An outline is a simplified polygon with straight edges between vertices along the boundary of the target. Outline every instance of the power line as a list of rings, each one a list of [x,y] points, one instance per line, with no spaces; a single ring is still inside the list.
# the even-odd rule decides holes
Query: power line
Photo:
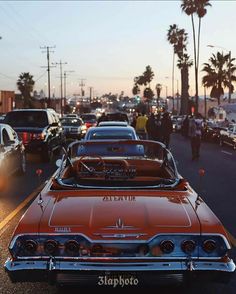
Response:
[[[50,49],[57,47],[55,46],[44,46],[39,48],[44,49],[46,49],[46,51],[41,51],[44,53],[46,52],[47,54],[47,64],[46,68],[47,66],[48,76],[48,105],[50,108],[51,101],[50,86],[50,68],[54,66],[50,66],[50,53],[54,53],[54,51],[50,51]],[[41,66],[44,67],[46,66]]]

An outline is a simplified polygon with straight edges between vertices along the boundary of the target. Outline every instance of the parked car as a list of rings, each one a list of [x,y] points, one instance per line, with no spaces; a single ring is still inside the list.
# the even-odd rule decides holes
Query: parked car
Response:
[[[218,143],[220,142],[221,132],[222,131],[227,130],[227,128],[219,125],[219,124],[209,121],[207,121],[204,125],[202,137],[203,140],[211,142]]]
[[[220,221],[200,196],[178,172],[172,154],[159,142],[135,140],[105,141],[78,141],[71,144],[61,160],[57,161],[58,169],[54,177],[50,179],[22,217],[14,232],[9,247],[10,256],[5,263],[5,270],[13,282],[40,281],[54,282],[60,285],[73,284],[103,285],[104,281],[110,281],[119,283],[125,279],[126,286],[147,285],[151,283],[182,283],[186,281],[206,282],[227,282],[235,271],[234,261],[229,257],[231,246],[230,236]],[[97,151],[100,147],[107,152],[97,155]],[[141,145],[143,153],[136,154]]]
[[[19,140],[17,133],[7,124],[0,123],[0,190],[2,190],[6,187],[8,180],[7,180],[9,176],[16,173],[20,175],[25,173],[26,169],[26,165],[25,150],[24,146],[21,140]]]
[[[87,130],[87,128],[85,124],[82,119],[78,118],[66,117],[64,117],[60,119],[62,125],[64,134],[66,138],[80,139],[83,138]]]
[[[182,125],[184,118],[183,116],[173,116],[171,119],[173,127],[173,131],[176,132],[180,132],[182,128]]]
[[[86,140],[117,140],[122,139],[131,140],[135,140],[139,139],[134,128],[130,126],[125,127],[121,126],[100,126],[98,127],[91,127],[87,132],[84,138]]]
[[[223,130],[220,131],[220,145],[223,146],[225,144],[232,146],[235,151],[236,149],[236,124],[231,124],[227,129]]]
[[[43,161],[50,161],[54,151],[60,151],[61,146],[64,142],[63,130],[58,118],[52,115],[52,111],[47,109],[17,109],[7,113],[4,122],[12,126],[12,128],[16,131],[18,135],[22,140],[26,150],[26,152],[40,154]]]
[[[97,125],[97,116],[93,113],[84,113],[80,115],[81,118],[84,122],[88,130],[91,126],[92,127]]]

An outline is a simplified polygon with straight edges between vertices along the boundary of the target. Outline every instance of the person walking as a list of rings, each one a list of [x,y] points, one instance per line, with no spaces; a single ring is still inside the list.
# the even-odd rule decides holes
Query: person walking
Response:
[[[145,140],[147,139],[147,135],[146,124],[148,119],[146,115],[145,116],[145,112],[141,112],[143,113],[138,115],[140,116],[137,117],[136,123],[136,127],[135,127],[137,134],[140,138],[141,139]]]
[[[191,145],[192,156],[192,160],[194,160],[199,159],[200,155],[201,137],[202,136],[203,122],[202,118],[200,114],[197,114],[196,117],[192,116],[189,121],[189,134]]]
[[[170,138],[170,136],[173,131],[173,127],[172,122],[170,116],[168,112],[165,112],[161,121],[161,126],[162,138],[162,142],[167,146],[165,147],[169,148]]]

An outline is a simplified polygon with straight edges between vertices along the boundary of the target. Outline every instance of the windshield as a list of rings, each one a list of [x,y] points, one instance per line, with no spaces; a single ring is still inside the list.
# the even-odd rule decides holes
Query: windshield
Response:
[[[80,119],[70,118],[64,118],[61,120],[61,124],[64,126],[81,126],[81,124],[82,124]]]
[[[48,120],[47,113],[44,111],[17,111],[15,112],[10,112],[7,114],[5,119],[4,122],[12,126],[13,127],[37,127],[41,128],[42,127],[46,127],[48,124]]]
[[[92,132],[91,132],[88,138],[86,139],[93,140],[101,140],[118,139],[134,139],[134,135],[131,131],[125,130],[117,130],[114,132],[113,132],[110,130],[103,130],[101,131],[97,130]]]

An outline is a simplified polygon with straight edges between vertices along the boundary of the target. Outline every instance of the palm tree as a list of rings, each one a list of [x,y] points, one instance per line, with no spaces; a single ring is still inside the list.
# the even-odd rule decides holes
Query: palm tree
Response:
[[[172,70],[172,97],[174,100],[174,74],[175,58],[175,50],[174,46],[177,44],[178,38],[177,40],[178,30],[179,30],[177,25],[175,24],[171,25],[170,26],[167,33],[167,39],[172,46],[173,44],[173,53]]]
[[[139,89],[138,85],[139,86],[143,86],[141,85],[147,86],[147,85],[149,86],[144,89],[143,96],[147,99],[148,105],[148,110],[149,108],[149,103],[152,99],[154,95],[150,85],[151,82],[154,77],[154,73],[150,65],[148,65],[142,75],[134,78],[134,85],[133,90],[136,91],[136,89]]]
[[[199,65],[200,45],[200,41],[201,23],[201,19],[206,15],[207,11],[206,7],[207,7],[211,6],[210,1],[211,0],[182,0],[182,4],[181,5],[182,11],[186,13],[189,16],[191,16],[192,27],[193,33],[194,53],[194,57],[195,75],[195,88],[196,94],[195,92],[196,102],[196,107],[195,111],[198,112],[198,98],[199,100],[198,93],[198,71]],[[196,14],[198,18],[198,26],[197,45],[196,42],[196,36],[194,18],[194,14]]]
[[[179,59],[177,65],[180,70],[181,70],[181,105],[180,114],[188,114],[189,112],[188,106],[189,100],[189,91],[188,93],[189,87],[189,66],[190,68],[193,64],[193,62],[194,61],[190,60],[190,56],[187,54],[183,54]]]
[[[183,114],[187,114],[188,112],[188,102],[189,96],[188,92],[189,86],[189,67],[192,66],[192,61],[189,60],[189,56],[187,53],[187,43],[188,35],[185,31],[184,29],[179,29],[177,25],[172,25],[168,31],[167,36],[168,41],[169,40],[170,44],[172,44],[174,49],[174,54],[177,54],[178,57],[178,61],[177,65],[178,67],[181,71],[181,108],[180,113]],[[174,107],[174,99],[173,101],[173,109]],[[170,30],[173,29],[172,31]]]
[[[229,77],[228,79],[229,71],[229,66],[230,68],[231,82],[235,82],[236,81],[236,77],[234,74],[235,70],[236,72],[236,67],[233,63],[234,60],[235,62],[235,58],[230,58],[230,54],[225,54],[224,56],[224,53],[217,52],[217,54],[212,54],[212,56],[209,60],[209,63],[204,63],[204,67],[203,67],[202,71],[206,72],[206,75],[202,77],[202,82],[203,86],[207,88],[211,88],[210,96],[213,98],[217,98],[218,104],[219,106],[220,102],[220,97],[224,94],[224,90],[226,87],[231,89],[231,91],[235,90],[233,84],[229,85]]]
[[[139,94],[140,90],[138,85],[136,83],[133,87],[132,91],[133,95],[135,95]]]
[[[162,89],[162,85],[158,83],[159,84],[156,84],[157,99],[157,105],[159,105],[161,91]]]
[[[29,72],[25,73],[21,73],[17,81],[17,87],[18,89],[21,93],[24,99],[24,106],[25,108],[29,108],[33,107],[32,99],[31,96],[31,92],[33,92],[33,90],[35,82],[33,79],[33,76],[29,74]]]

